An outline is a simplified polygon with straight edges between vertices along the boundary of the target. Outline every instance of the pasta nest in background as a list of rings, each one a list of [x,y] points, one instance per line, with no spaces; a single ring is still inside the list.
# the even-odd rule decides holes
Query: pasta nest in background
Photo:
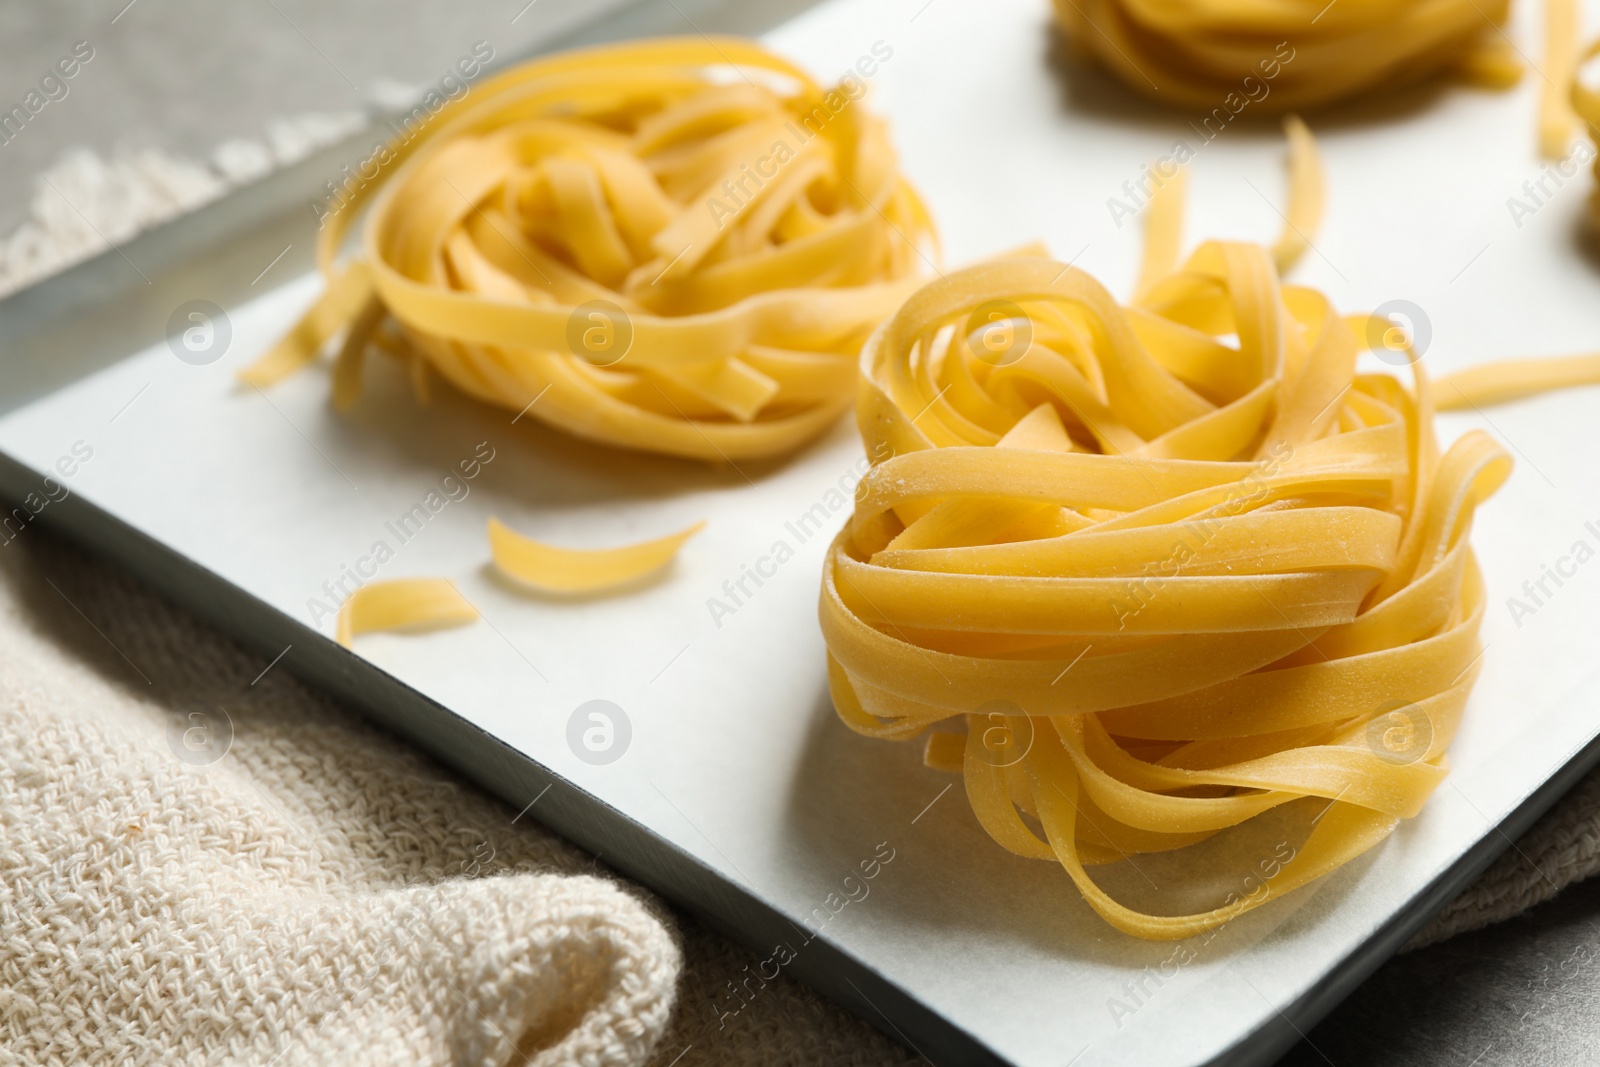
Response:
[[[718,461],[783,454],[818,434],[850,405],[860,344],[908,295],[933,228],[921,200],[901,175],[884,123],[857,101],[865,86],[853,79],[830,91],[753,42],[727,38],[642,42],[564,54],[511,69],[445,108],[413,143],[393,145],[393,174],[358,192],[324,227],[320,249],[329,289],[294,332],[244,376],[265,385],[309,361],[335,331],[349,328],[333,375],[335,404],[348,407],[359,390],[362,357],[371,342],[410,361],[420,391],[431,369],[471,396],[605,444]],[[366,204],[359,256],[342,272],[332,265],[343,231]]]
[[[1206,109],[1224,107],[1226,97],[1250,98],[1250,107],[1276,114],[1317,107],[1373,90],[1400,87],[1451,69],[1477,84],[1500,87],[1516,82],[1523,68],[1498,29],[1509,12],[1509,0],[1363,0],[1331,3],[1322,0],[1055,0],[1056,20],[1072,45],[1100,62],[1136,91],[1169,102]],[[1268,90],[1257,98],[1249,83]]]

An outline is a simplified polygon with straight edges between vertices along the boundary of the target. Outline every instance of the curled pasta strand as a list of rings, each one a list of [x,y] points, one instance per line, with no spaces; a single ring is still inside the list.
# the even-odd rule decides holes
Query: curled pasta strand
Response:
[[[305,365],[341,329],[346,336],[334,369],[334,406],[354,404],[369,343],[406,357],[420,395],[430,368],[466,394],[606,444],[716,461],[785,454],[821,432],[850,405],[858,350],[867,335],[910,292],[934,231],[923,203],[901,174],[883,122],[857,102],[858,89],[820,87],[802,71],[750,41],[722,38],[661,40],[602,47],[543,59],[505,72],[443,109],[418,137],[388,147],[388,176],[360,187],[324,224],[317,251],[329,287],[300,324],[242,376],[262,387]],[[343,237],[357,215],[365,217],[358,256],[346,267],[334,262]]]

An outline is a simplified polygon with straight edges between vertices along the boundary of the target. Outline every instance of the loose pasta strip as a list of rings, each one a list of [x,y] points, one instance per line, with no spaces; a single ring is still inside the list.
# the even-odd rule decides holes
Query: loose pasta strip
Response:
[[[1567,387],[1600,384],[1600,354],[1584,354],[1564,357],[1546,357],[1490,362],[1450,374],[1440,379],[1437,408],[1444,411],[1504,402]]]
[[[375,581],[361,587],[344,601],[339,610],[336,625],[336,636],[339,643],[349,649],[356,635],[376,631],[414,629],[429,629],[465,624],[476,620],[480,615],[449,580],[440,577]]]
[[[918,291],[866,344],[857,419],[873,464],[826,562],[819,608],[834,703],[844,723],[867,736],[906,740],[937,724],[962,724],[966,737],[939,730],[926,742],[928,763],[961,771],[972,810],[994,840],[1017,855],[1059,862],[1092,908],[1117,929],[1149,940],[1191,937],[1334,869],[1373,846],[1419,809],[1448,771],[1447,750],[1478,669],[1484,588],[1468,539],[1475,509],[1509,476],[1510,458],[1489,435],[1470,429],[1442,454],[1434,432],[1434,389],[1418,363],[1411,381],[1356,372],[1357,357],[1376,331],[1356,332],[1319,291],[1282,283],[1272,249],[1213,240],[1169,272],[1148,271],[1136,303],[1122,307],[1085,272],[1032,256],[958,270]],[[1304,802],[1321,814],[1262,894],[1193,913],[1136,910],[1113,898],[1087,870],[1128,856],[1186,848],[1281,807]],[[1009,350],[976,344],[973,318],[1002,306]],[[1175,242],[1165,231],[1148,234],[1154,256]],[[1299,151],[1290,166],[1315,166],[1315,155]],[[1291,180],[1301,197],[1318,184]]]
[[[1578,0],[1544,0],[1545,57],[1540,100],[1539,123],[1540,147],[1543,155],[1551,159],[1561,158],[1570,147],[1578,118],[1567,89],[1575,80],[1579,59],[1577,45],[1580,32]]]
[[[701,521],[680,532],[653,540],[610,549],[573,549],[551,545],[517,534],[498,520],[491,518],[487,527],[493,560],[501,572],[516,581],[542,591],[567,594],[580,594],[600,592],[626,585],[663,568],[674,559],[684,543],[706,525]]]
[[[406,358],[420,394],[429,368],[470,396],[605,444],[721,462],[789,453],[820,433],[850,406],[860,344],[915,286],[934,233],[922,201],[901,175],[884,123],[859,101],[859,82],[826,89],[792,65],[746,39],[696,37],[613,45],[549,57],[507,71],[442,109],[413,139],[390,144],[383,174],[355,191],[324,220],[318,257],[329,288],[301,323],[241,376],[261,388],[310,363],[337,332],[345,333],[333,378],[336,409],[357,402],[368,343]],[[347,266],[334,262],[344,234],[357,216],[364,216],[359,253]]]
[[[1583,67],[1592,66],[1592,62],[1600,52],[1600,37],[1586,47],[1572,68],[1569,82],[1565,83],[1572,108],[1577,118],[1581,120],[1586,134],[1600,146],[1600,96],[1600,92],[1590,86],[1579,76]],[[1592,237],[1600,232],[1600,189],[1591,190],[1589,204],[1589,223]],[[1596,160],[1592,168],[1593,173],[1600,179],[1600,153],[1595,153]],[[1594,82],[1592,70],[1588,81]]]

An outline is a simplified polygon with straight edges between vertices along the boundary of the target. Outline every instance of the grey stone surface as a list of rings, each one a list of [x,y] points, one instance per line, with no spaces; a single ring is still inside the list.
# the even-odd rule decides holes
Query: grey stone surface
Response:
[[[477,40],[487,40],[507,60],[529,53],[537,41],[580,19],[590,0],[449,0],[449,4],[404,0],[254,0],[248,3],[184,3],[177,0],[52,0],[0,0],[0,110],[10,109],[76,41],[90,41],[95,57],[72,79],[67,97],[51,103],[11,142],[0,146],[0,234],[25,218],[33,177],[73,146],[102,152],[160,146],[202,159],[230,136],[261,136],[269,118],[311,111],[366,110],[383,99],[384,88],[430,82]],[[1469,1066],[1600,1063],[1600,883],[1590,881],[1518,919],[1395,959],[1384,966],[1281,1062],[1288,1067]],[[634,32],[758,32],[804,2],[793,0],[739,6],[705,0],[677,0],[663,17],[659,6],[623,12],[624,25]]]
[[[1600,879],[1568,888],[1563,894],[1517,918],[1390,960],[1280,1062],[1280,1067],[1529,1067],[1600,1063]]]

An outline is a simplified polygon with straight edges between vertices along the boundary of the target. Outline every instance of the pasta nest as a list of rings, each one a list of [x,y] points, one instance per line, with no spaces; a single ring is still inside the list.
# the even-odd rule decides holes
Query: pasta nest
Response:
[[[320,248],[330,288],[299,328],[244,376],[262,385],[307,362],[335,330],[349,328],[333,377],[335,404],[348,407],[359,390],[362,355],[371,341],[411,362],[420,390],[431,369],[471,396],[605,444],[716,461],[784,454],[818,434],[850,406],[860,344],[917,284],[916,271],[934,230],[922,202],[901,174],[883,122],[858,102],[865,85],[853,78],[830,90],[751,41],[725,38],[651,41],[563,54],[510,70],[448,105],[413,142],[392,145],[392,173],[359,192],[324,226]],[[367,205],[358,258],[342,272],[332,266],[342,233],[363,203]]]
[[[1091,56],[1137,92],[1171,103],[1236,113],[1246,107],[1273,114],[1314,108],[1377,89],[1393,89],[1449,70],[1481,86],[1504,87],[1517,81],[1523,67],[1507,41],[1497,31],[1507,16],[1510,0],[1364,0],[1356,3],[1304,0],[1055,0],[1056,22],[1072,46]]]
[[[1471,429],[1440,455],[1428,378],[1414,361],[1412,382],[1355,369],[1362,349],[1407,350],[1389,321],[1341,317],[1319,291],[1282,283],[1267,248],[1213,241],[1122,307],[1087,273],[1040,257],[1015,257],[954,272],[918,291],[865,345],[857,419],[873,464],[827,560],[820,603],[833,701],[848,726],[874,738],[907,739],[948,720],[966,729],[929,735],[927,762],[962,774],[973,811],[992,838],[1017,855],[1059,861],[1093,909],[1118,929],[1147,939],[1195,935],[1350,861],[1415,813],[1448,772],[1446,752],[1477,674],[1484,588],[1468,539],[1474,509],[1508,477],[1510,459],[1490,436]],[[1087,874],[1086,866],[1193,845],[1285,805],[1301,805],[1310,834],[1261,892],[1194,914],[1148,914],[1117,902]]]

